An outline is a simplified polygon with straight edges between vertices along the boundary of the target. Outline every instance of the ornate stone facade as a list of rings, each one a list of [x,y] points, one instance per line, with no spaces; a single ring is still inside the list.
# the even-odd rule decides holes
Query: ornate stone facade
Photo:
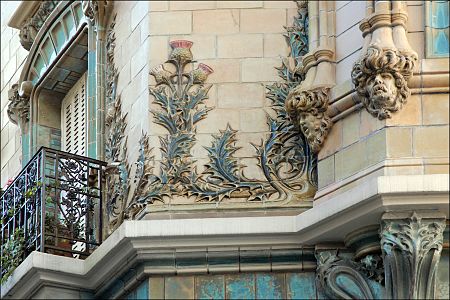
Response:
[[[317,88],[313,90],[299,91],[297,87],[291,91],[287,98],[286,107],[287,111],[296,124],[300,127],[301,132],[305,135],[309,145],[314,153],[317,153],[320,149],[332,125],[332,121],[327,114],[328,103],[329,95],[328,97],[329,88]]]
[[[392,213],[384,215],[380,231],[384,265],[386,277],[385,279],[387,296],[391,299],[401,299],[405,298],[414,299],[436,299],[436,288],[437,268],[440,258],[443,245],[443,232],[445,228],[445,216],[437,213],[422,213],[412,212],[410,213]]]
[[[391,117],[391,113],[399,111],[405,103],[410,94],[408,86],[408,81],[412,77],[414,68],[417,63],[418,58],[417,54],[411,47],[408,42],[406,34],[406,27],[407,15],[402,5],[398,3],[394,3],[392,9],[384,9],[385,4],[377,4],[375,12],[361,22],[360,27],[365,39],[365,44],[362,50],[360,58],[356,62],[353,67],[351,75],[352,81],[361,100],[364,106],[370,114],[381,120]]]
[[[54,10],[57,5],[58,1],[50,0],[45,0],[47,1],[42,1],[37,10],[33,15],[33,16],[28,18],[23,25],[19,33],[20,41],[22,45],[26,50],[30,50],[31,47],[35,39],[37,34],[49,15]]]

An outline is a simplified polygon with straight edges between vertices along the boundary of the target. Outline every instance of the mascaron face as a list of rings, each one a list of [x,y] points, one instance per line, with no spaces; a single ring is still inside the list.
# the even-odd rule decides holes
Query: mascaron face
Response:
[[[395,79],[391,74],[386,72],[387,73],[379,73],[374,76],[370,77],[366,88],[369,95],[369,99],[376,104],[393,104],[396,98],[397,94],[397,88],[395,84]]]
[[[300,123],[301,129],[303,133],[306,137],[309,142],[310,146],[314,149],[320,146],[323,141],[321,126],[322,126],[321,121],[322,120],[311,115],[306,114],[302,114]]]

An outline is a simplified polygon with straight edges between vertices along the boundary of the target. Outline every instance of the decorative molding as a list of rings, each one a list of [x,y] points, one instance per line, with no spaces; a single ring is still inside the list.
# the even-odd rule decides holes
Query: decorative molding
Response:
[[[19,126],[23,131],[25,128],[25,124],[28,123],[30,116],[29,88],[30,82],[23,82],[20,90],[18,83],[12,85],[11,89],[8,92],[8,96],[9,102],[7,110],[8,117],[12,123]]]
[[[386,278],[386,292],[389,299],[435,299],[436,295],[436,273],[442,249],[443,239],[443,234],[446,224],[444,215],[438,213],[422,212],[423,213],[412,212],[408,213],[387,213],[383,215],[380,234]]]
[[[115,41],[114,20],[106,33],[106,134],[105,157],[109,164],[106,173],[107,199],[106,218],[109,224],[108,233],[112,232],[123,220],[140,218],[148,206],[153,204],[157,207],[168,204],[170,200],[177,197],[190,198],[193,205],[212,202],[218,206],[224,199],[239,198],[232,203],[240,202],[245,205],[252,203],[272,207],[276,206],[307,207],[311,202],[305,201],[315,190],[317,180],[316,157],[311,151],[303,134],[297,130],[288,117],[285,106],[286,96],[304,77],[296,71],[300,65],[300,56],[306,53],[307,37],[305,27],[307,23],[307,15],[304,7],[299,5],[299,17],[294,18],[294,26],[287,28],[286,40],[291,48],[291,53],[278,70],[283,82],[268,86],[267,98],[271,100],[277,116],[275,119],[267,116],[270,134],[260,145],[254,145],[258,165],[265,180],[247,178],[243,173],[239,158],[235,157],[237,137],[237,131],[228,126],[213,137],[212,145],[207,148],[209,161],[202,172],[197,172],[196,161],[190,153],[196,142],[197,124],[207,117],[209,111],[214,108],[205,105],[210,87],[206,82],[208,77],[213,71],[209,66],[193,61],[192,42],[184,40],[170,41],[172,50],[166,63],[153,68],[150,72],[155,81],[155,85],[149,87],[150,94],[154,97],[154,101],[161,109],[152,110],[154,122],[167,130],[167,135],[160,137],[162,160],[155,163],[147,134],[143,132],[139,144],[139,153],[134,174],[130,174],[131,170],[127,161],[127,141],[124,135],[126,125],[126,116],[121,113],[120,96],[116,94],[118,72],[114,64],[114,53]],[[135,187],[128,188],[130,177],[134,177]],[[205,205],[207,210],[211,205]]]
[[[303,55],[299,59],[294,71],[302,79],[297,84],[288,94],[285,103],[285,108],[289,116],[295,125],[306,138],[309,147],[314,154],[318,153],[333,123],[327,113],[330,96],[329,91],[334,84],[334,50],[331,48],[327,39],[320,39],[320,46],[313,43],[308,44],[309,21],[308,20],[308,7],[312,8],[312,13],[316,13],[318,8],[319,2],[314,2],[302,1],[302,3],[298,3],[299,7],[300,15],[303,16],[304,24],[298,27],[306,43]],[[315,15],[312,17],[319,18],[311,26],[316,27],[320,22],[321,34],[329,35],[327,32],[322,32],[327,26],[327,19]],[[321,2],[321,6],[326,6],[327,4]],[[334,35],[330,32],[330,39]],[[308,46],[313,48],[308,51]]]
[[[115,24],[115,16],[107,32],[106,49],[106,106],[105,129],[105,158],[108,165],[105,171],[106,189],[106,217],[107,223],[105,235],[111,234],[122,222],[124,218],[124,208],[128,199],[129,187],[129,178],[130,168],[127,161],[127,138],[125,135],[125,131],[127,124],[126,120],[127,114],[122,114],[122,109],[121,98],[116,93],[118,73],[114,60],[115,36],[114,30]]]
[[[328,133],[332,126],[331,118],[327,114],[329,95],[329,88],[318,88],[311,90],[300,90],[300,86],[291,91],[288,96],[286,102],[286,109],[290,116],[298,126],[306,138],[310,147],[314,153],[318,153]]]
[[[374,294],[370,286],[364,273],[360,271],[361,269],[361,265],[347,258],[342,257],[338,254],[338,250],[329,250],[325,251],[316,251],[317,266],[316,275],[316,280],[318,288],[322,289],[329,298],[334,299],[375,299]]]
[[[108,5],[112,5],[112,1],[104,0],[82,0],[82,9],[84,14],[90,21],[96,31],[106,26],[105,22],[107,21],[107,16],[106,12]]]
[[[21,45],[27,50],[30,50],[33,43],[40,29],[48,17],[58,4],[58,1],[52,0],[47,0],[41,2],[36,12],[24,22],[20,29],[19,36]]]
[[[381,120],[391,117],[391,113],[396,112],[402,108],[410,94],[407,82],[412,76],[415,63],[417,60],[417,56],[409,52],[404,52],[394,49],[384,49],[375,44],[367,48],[367,52],[353,67],[351,76],[357,92],[361,98],[363,104],[369,113]]]

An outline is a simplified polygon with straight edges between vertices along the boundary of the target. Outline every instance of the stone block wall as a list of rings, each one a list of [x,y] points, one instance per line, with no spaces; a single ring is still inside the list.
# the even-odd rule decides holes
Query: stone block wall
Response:
[[[364,107],[357,109],[335,122],[319,155],[318,171],[319,175],[319,191],[315,198],[324,200],[334,194],[346,191],[361,183],[363,179],[386,175],[449,174],[449,105],[448,82],[448,58],[429,58],[425,56],[425,26],[424,22],[425,4],[421,1],[407,1],[408,21],[407,37],[411,46],[418,55],[418,61],[415,66],[413,78],[408,83],[411,93],[402,109],[392,114],[392,118],[379,120],[368,113]],[[364,16],[363,2],[354,1],[349,3],[336,5],[336,25],[337,85],[331,90],[332,102],[341,97],[351,97],[356,106],[359,101],[350,78],[352,65],[358,57],[362,44],[362,34],[358,27],[358,23],[354,25],[355,31],[352,39],[344,40],[339,28],[351,22],[348,19],[354,10],[361,10],[361,16]],[[351,58],[353,54],[342,60],[339,53],[346,47],[346,43],[354,43],[356,40],[359,46],[353,45],[355,57]],[[349,11],[340,13],[348,7]],[[350,63],[345,67],[346,59]],[[345,32],[350,32],[352,27]]]
[[[8,179],[13,178],[20,172],[22,166],[21,161],[21,139],[19,127],[10,122],[7,114],[8,96],[8,90],[18,81],[22,67],[24,63],[28,53],[21,45],[19,39],[19,31],[7,26],[7,22],[16,9],[20,2],[8,2],[2,1],[1,4],[1,97],[1,103],[0,107],[1,111],[0,117],[1,129],[1,160],[0,187],[4,188]]]
[[[267,134],[269,129],[266,120],[266,112],[273,113],[269,107],[270,103],[265,97],[265,84],[280,80],[275,68],[281,65],[280,56],[287,56],[287,46],[283,37],[284,27],[292,24],[293,18],[298,12],[295,2],[286,1],[161,1],[148,3],[149,14],[143,19],[148,20],[148,65],[150,69],[166,61],[171,49],[169,45],[170,41],[183,39],[193,41],[192,51],[194,59],[211,67],[215,71],[208,78],[207,82],[212,84],[206,104],[213,109],[198,125],[196,137],[198,141],[192,152],[200,172],[207,161],[207,152],[203,146],[211,146],[212,134],[217,134],[229,124],[234,130],[238,130],[237,139],[237,146],[242,148],[236,154],[242,164],[249,166],[243,171],[246,176],[262,180],[262,174],[256,166],[257,162],[251,142],[258,144]],[[166,129],[150,121],[148,130],[152,147],[159,148],[159,137],[167,134]],[[150,102],[150,110],[159,109]],[[157,160],[161,158],[160,154],[155,153]],[[149,118],[154,119],[149,113]]]

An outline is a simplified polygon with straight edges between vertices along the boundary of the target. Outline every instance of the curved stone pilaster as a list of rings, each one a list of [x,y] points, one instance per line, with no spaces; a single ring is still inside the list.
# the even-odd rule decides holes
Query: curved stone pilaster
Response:
[[[380,236],[385,270],[386,294],[389,299],[435,299],[435,294],[436,276],[437,268],[440,258],[443,241],[443,232],[445,228],[445,218],[442,214],[426,212],[421,213],[411,212],[406,213],[387,213],[383,215]]]

